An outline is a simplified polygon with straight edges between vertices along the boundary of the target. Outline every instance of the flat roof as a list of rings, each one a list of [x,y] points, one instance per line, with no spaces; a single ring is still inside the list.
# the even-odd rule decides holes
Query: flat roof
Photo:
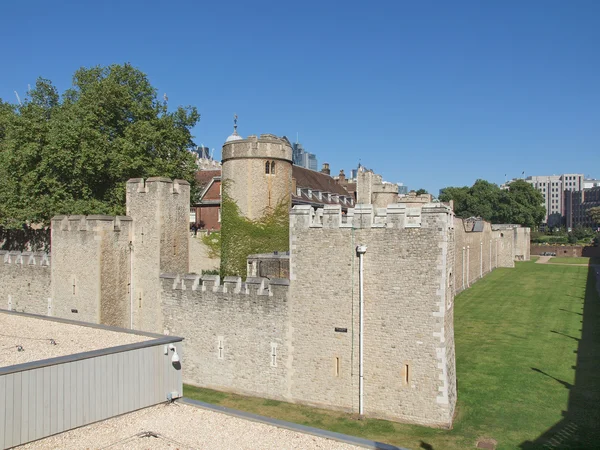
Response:
[[[315,449],[346,450],[364,448],[337,441],[257,422],[250,421],[229,415],[176,402],[169,404],[161,404],[79,428],[24,445],[19,448],[52,449],[73,449],[90,448],[119,449],[200,449]]]
[[[154,340],[161,336],[148,333],[134,332],[127,330],[48,317],[23,314],[0,310],[0,368],[88,352]]]

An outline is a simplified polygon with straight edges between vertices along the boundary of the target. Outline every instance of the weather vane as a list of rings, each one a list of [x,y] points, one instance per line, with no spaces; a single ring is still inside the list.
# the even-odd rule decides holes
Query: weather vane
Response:
[[[238,117],[237,114],[234,114],[234,133],[232,134],[237,135],[237,121]]]

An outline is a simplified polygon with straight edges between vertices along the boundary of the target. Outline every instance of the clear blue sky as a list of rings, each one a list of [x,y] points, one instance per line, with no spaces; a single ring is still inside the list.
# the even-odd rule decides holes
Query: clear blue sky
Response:
[[[359,161],[393,182],[403,182],[411,188],[425,188],[434,193],[448,185],[471,185],[477,177],[500,183],[507,177],[572,172],[600,177],[600,0],[550,1],[519,0],[475,1],[274,2],[198,1],[25,1],[0,3],[0,98],[15,103],[15,89],[23,97],[39,75],[51,79],[61,92],[70,85],[72,73],[79,67],[129,62],[146,73],[160,94],[167,93],[170,105],[196,105],[203,117],[194,131],[196,141],[214,149],[219,158],[222,143],[232,130],[232,114],[239,114],[239,132],[243,135],[266,133],[299,137],[307,150],[316,153],[320,163],[329,161],[333,173],[355,167]]]

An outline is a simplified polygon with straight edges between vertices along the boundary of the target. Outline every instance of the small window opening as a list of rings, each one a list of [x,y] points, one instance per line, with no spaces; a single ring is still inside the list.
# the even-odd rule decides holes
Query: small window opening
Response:
[[[271,367],[277,367],[277,345],[276,343],[272,343],[271,346]]]
[[[224,348],[223,337],[218,337],[218,359],[224,359]]]
[[[402,375],[402,384],[406,386],[408,386],[410,382],[410,375],[411,377],[410,371],[409,364],[404,364],[402,370],[401,377]]]
[[[271,163],[271,174],[274,175],[275,173],[275,163],[273,160]]]
[[[265,164],[265,174],[269,174],[270,172],[270,163],[267,161]]]
[[[334,373],[336,377],[339,377],[340,373],[340,357],[335,357],[335,360]]]

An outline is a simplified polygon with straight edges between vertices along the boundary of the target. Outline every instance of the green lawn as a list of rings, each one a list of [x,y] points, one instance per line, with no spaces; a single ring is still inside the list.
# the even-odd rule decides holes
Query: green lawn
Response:
[[[600,393],[599,362],[600,334],[598,330],[600,302],[596,292],[594,278],[588,275],[588,267],[547,265],[521,262],[513,269],[497,269],[455,299],[455,334],[457,359],[458,405],[454,430],[441,430],[377,420],[357,421],[347,414],[269,400],[234,395],[186,386],[183,393],[188,397],[268,416],[415,449],[421,448],[443,450],[474,448],[477,438],[492,438],[498,441],[498,449],[541,448],[548,439],[558,434],[569,439],[564,448],[582,448],[582,435],[591,442],[600,442]]]
[[[600,258],[595,257],[589,258],[591,257],[552,257],[547,263],[566,264],[600,264]]]

